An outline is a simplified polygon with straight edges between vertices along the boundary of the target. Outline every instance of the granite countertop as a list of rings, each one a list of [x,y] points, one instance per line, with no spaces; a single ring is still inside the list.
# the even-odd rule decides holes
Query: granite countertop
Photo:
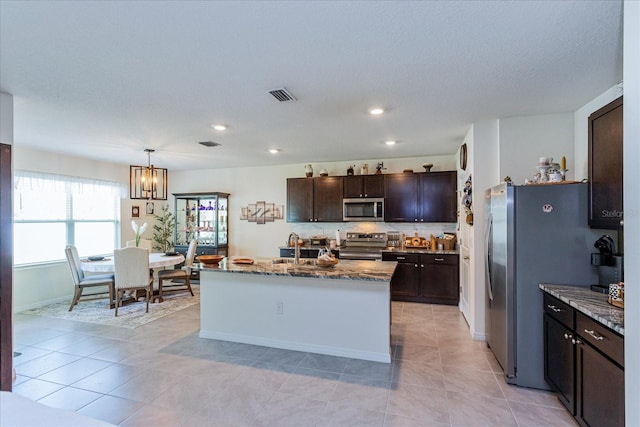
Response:
[[[309,245],[305,244],[305,245],[298,247],[303,250],[306,249],[317,250],[322,249],[326,249],[330,246],[328,245]],[[285,245],[283,245],[278,247],[278,249],[294,249],[294,247]],[[336,250],[338,251],[345,248],[345,246],[340,246],[333,249],[331,250]]]
[[[540,289],[554,296],[587,316],[604,325],[624,336],[624,310],[611,305],[607,301],[608,295],[593,291],[586,287],[544,284],[539,284]]]
[[[254,257],[254,264],[234,264],[231,257],[223,259],[216,267],[194,262],[192,269],[200,271],[209,271],[225,273],[253,274],[262,275],[332,279],[341,279],[367,281],[390,282],[392,276],[397,264],[396,262],[367,261],[351,260],[340,260],[338,264],[332,267],[322,267],[306,264],[295,265],[291,263],[274,263],[274,260],[283,260],[283,258],[268,258]],[[303,261],[312,262],[316,259],[301,259]]]

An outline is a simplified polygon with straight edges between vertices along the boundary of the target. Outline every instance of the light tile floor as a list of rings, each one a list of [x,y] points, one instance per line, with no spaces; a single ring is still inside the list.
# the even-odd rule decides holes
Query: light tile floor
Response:
[[[493,356],[484,343],[470,340],[468,327],[457,307],[393,302],[392,311],[392,364],[387,364],[204,339],[198,338],[199,306],[193,306],[133,330],[80,322],[17,314],[14,329],[15,351],[23,353],[14,359],[17,375],[14,392],[48,405],[67,409],[123,426],[449,426],[577,426],[552,393],[506,385]]]

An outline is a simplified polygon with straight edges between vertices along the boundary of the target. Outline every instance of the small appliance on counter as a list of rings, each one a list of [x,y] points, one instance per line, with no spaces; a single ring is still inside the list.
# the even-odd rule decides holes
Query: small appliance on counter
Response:
[[[318,236],[312,236],[310,239],[310,245],[313,246],[326,246],[327,244],[327,239],[326,237]]]
[[[387,234],[387,239],[386,246],[390,248],[399,248],[402,246],[401,235],[399,231],[388,231]]]
[[[596,266],[598,270],[598,287],[602,288],[601,293],[608,293],[609,285],[618,283],[624,281],[623,272],[623,254],[616,254],[616,247],[613,238],[609,235],[603,235],[594,243],[594,247],[598,249],[599,253],[591,253],[591,265]]]

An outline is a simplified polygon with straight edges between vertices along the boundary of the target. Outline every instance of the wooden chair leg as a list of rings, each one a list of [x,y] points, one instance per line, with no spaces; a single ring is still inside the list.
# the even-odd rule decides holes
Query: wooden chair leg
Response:
[[[190,272],[187,272],[186,279],[185,278],[186,285],[188,288],[188,289],[192,296],[194,296],[194,295],[190,282]]]
[[[74,291],[74,295],[72,299],[72,301],[70,307],[68,311],[72,311],[72,310],[79,300],[82,293],[82,289],[80,286],[76,286]]]
[[[164,280],[160,278],[158,278],[158,294],[157,298],[154,298],[154,302],[157,299],[158,302],[161,303],[163,302],[163,284]]]
[[[146,291],[146,313],[150,312],[149,311],[149,304],[150,298],[154,297],[153,296],[153,291],[152,286],[154,285],[150,285],[150,286]]]
[[[114,308],[114,300],[115,294],[114,296],[115,287],[115,283],[113,282],[109,284],[109,307],[110,309]]]
[[[117,317],[118,313],[118,308],[120,304],[121,296],[121,290],[116,290],[116,294],[115,311],[115,317]]]

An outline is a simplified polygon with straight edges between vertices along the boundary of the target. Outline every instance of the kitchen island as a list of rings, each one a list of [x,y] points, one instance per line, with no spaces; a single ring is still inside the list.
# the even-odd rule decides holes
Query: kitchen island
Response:
[[[200,272],[200,323],[200,337],[331,355],[390,363],[390,282],[397,262],[343,261],[332,267],[320,267],[312,264],[314,260],[300,260],[304,264],[295,265],[289,259],[255,258],[253,264],[238,264],[226,258],[218,266],[194,265]]]

